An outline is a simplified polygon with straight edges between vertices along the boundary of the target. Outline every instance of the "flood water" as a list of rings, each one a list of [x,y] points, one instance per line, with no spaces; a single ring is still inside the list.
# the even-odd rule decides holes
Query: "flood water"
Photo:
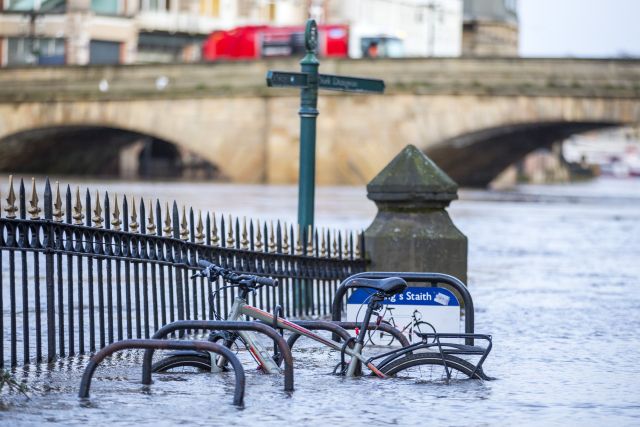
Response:
[[[158,375],[150,388],[140,385],[140,356],[136,353],[122,354],[98,369],[88,402],[76,398],[86,357],[61,360],[52,368],[34,366],[15,371],[16,377],[26,379],[31,388],[30,400],[14,395],[2,394],[1,425],[224,425],[455,425],[640,425],[640,350],[640,180],[598,180],[581,184],[519,187],[512,192],[464,191],[449,211],[455,223],[469,238],[469,285],[476,308],[476,331],[493,334],[495,344],[484,369],[497,380],[420,384],[408,381],[367,377],[351,379],[329,375],[339,355],[305,340],[294,353],[296,390],[285,394],[281,377],[260,375],[247,360],[247,384],[244,410],[232,406],[233,374]],[[78,183],[93,189],[173,200],[201,209],[242,216],[294,220],[297,188],[199,184],[95,182]],[[318,188],[316,224],[344,229],[366,228],[377,211],[362,188]]]

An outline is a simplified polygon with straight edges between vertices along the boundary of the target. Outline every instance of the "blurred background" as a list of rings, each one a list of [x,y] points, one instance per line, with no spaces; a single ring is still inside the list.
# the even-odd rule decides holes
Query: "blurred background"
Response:
[[[0,0],[0,170],[17,173],[142,179],[155,178],[218,180],[245,183],[291,184],[297,180],[297,92],[265,89],[264,74],[268,68],[295,69],[303,53],[303,24],[310,16],[319,22],[321,71],[385,78],[388,90],[383,97],[321,95],[318,139],[318,183],[328,185],[365,184],[408,142],[420,147],[463,186],[505,188],[520,182],[538,183],[567,182],[603,175],[624,178],[640,176],[639,83],[640,29],[632,20],[640,14],[639,3],[628,0],[343,0]]]

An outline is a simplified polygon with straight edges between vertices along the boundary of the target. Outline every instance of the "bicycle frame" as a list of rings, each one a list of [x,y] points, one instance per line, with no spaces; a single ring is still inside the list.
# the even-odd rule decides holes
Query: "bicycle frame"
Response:
[[[344,352],[362,363],[378,376],[382,378],[386,378],[386,376],[361,354],[362,346],[356,345],[353,349],[323,337],[307,329],[286,320],[278,316],[276,322],[277,328],[283,329],[303,335],[335,350]],[[243,331],[237,332],[246,344],[248,349],[258,362],[264,371],[268,373],[280,373],[281,369],[273,360],[268,352],[255,338],[254,333]],[[228,320],[232,321],[237,320],[241,320],[243,316],[247,316],[259,320],[268,324],[274,324],[274,315],[247,304],[246,298],[241,295],[236,297],[230,310]],[[354,376],[357,371],[355,368],[356,363],[351,363],[347,376]]]

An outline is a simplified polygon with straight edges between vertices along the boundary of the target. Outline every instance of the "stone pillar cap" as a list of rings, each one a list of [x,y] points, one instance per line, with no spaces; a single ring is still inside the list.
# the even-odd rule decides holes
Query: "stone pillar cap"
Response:
[[[441,169],[420,150],[413,145],[407,145],[378,175],[371,180],[367,186],[368,198],[376,202],[410,202],[425,203],[434,202],[438,205],[447,205],[453,200],[458,198],[457,193],[458,185]]]

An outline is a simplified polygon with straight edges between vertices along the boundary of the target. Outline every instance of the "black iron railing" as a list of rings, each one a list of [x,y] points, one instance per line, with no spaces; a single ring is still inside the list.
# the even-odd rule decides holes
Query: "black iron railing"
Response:
[[[250,303],[269,311],[277,304],[284,306],[287,317],[326,316],[330,313],[333,296],[341,280],[365,269],[361,248],[361,235],[299,230],[281,223],[264,223],[229,218],[226,222],[209,214],[195,216],[193,210],[179,209],[174,201],[171,211],[168,204],[136,202],[131,198],[122,197],[122,211],[117,197],[92,198],[87,189],[83,207],[79,189],[73,195],[69,186],[63,198],[56,184],[55,197],[48,180],[45,185],[43,209],[39,205],[34,179],[29,201],[22,181],[16,198],[11,177],[4,210],[6,216],[0,218],[0,336],[0,366],[14,366],[94,351],[118,340],[149,337],[162,326],[175,320],[203,320],[226,317],[234,296],[234,288],[218,292],[223,285],[190,278],[198,259],[206,259],[235,270],[278,277],[281,284],[278,288],[266,288],[251,296]]]

